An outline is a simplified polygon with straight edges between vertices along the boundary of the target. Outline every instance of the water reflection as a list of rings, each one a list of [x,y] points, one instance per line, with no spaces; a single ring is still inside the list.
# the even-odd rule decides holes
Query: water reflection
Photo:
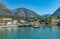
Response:
[[[60,31],[60,27],[58,26],[42,26],[39,28],[27,27],[23,27],[17,28],[19,27],[9,28],[0,28],[0,39],[38,39],[36,38],[41,39],[48,39],[46,38],[51,39],[52,39],[59,38],[60,39]],[[51,38],[51,37],[52,37],[53,38]]]
[[[4,33],[7,32],[7,33],[11,32],[15,32],[19,31],[22,32],[29,31],[30,32],[36,30],[59,30],[60,28],[60,26],[41,26],[40,28],[36,28],[30,27],[23,27],[17,28],[19,27],[11,28],[0,28],[0,33]]]

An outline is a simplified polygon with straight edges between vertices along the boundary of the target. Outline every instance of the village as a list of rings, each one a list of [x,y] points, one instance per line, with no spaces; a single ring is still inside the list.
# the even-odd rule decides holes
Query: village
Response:
[[[33,27],[31,26],[36,27],[38,27],[48,25],[50,26],[59,24],[60,22],[60,19],[58,19],[55,17],[51,18],[45,18],[42,20],[37,20],[29,19],[28,21],[24,20],[19,20],[21,21],[15,20],[14,20],[11,18],[0,18],[0,27]],[[59,25],[59,26],[60,26],[60,25]]]
[[[24,20],[20,20],[18,23],[18,20],[14,20],[11,18],[0,18],[0,27],[19,27],[17,26],[21,27],[25,27],[28,26],[29,28],[29,26],[34,24],[32,23],[34,22],[27,22]],[[39,21],[33,23],[37,23],[36,25],[38,25],[38,22]],[[30,21],[32,21],[31,19]],[[27,26],[25,26],[25,25],[26,25]]]

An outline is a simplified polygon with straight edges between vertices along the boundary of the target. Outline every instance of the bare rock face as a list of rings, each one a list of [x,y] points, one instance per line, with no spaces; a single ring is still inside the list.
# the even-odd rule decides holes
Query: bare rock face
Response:
[[[54,16],[60,16],[60,7],[51,15]]]
[[[40,16],[33,11],[26,8],[18,8],[14,10],[16,16],[20,16],[27,17],[38,17]]]
[[[0,3],[0,8],[5,10],[6,9],[7,9],[6,5],[2,3]]]
[[[13,15],[13,12],[9,9],[7,8],[5,4],[1,3],[0,4],[0,14],[9,15]]]

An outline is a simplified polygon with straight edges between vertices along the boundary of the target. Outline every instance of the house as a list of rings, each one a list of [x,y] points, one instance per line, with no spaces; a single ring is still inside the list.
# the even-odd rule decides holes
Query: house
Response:
[[[13,24],[18,24],[18,20],[13,20]]]
[[[0,18],[0,24],[12,24],[12,19],[10,18]]]
[[[4,20],[0,18],[0,25],[6,24],[7,23],[2,21]]]
[[[60,19],[57,19],[57,17],[52,17],[52,22],[56,22],[55,23],[60,21]]]
[[[59,22],[60,20],[60,19],[52,19],[52,22]]]
[[[36,21],[32,18],[29,18],[28,21],[29,22],[33,22]]]
[[[20,20],[20,23],[25,23],[25,20]]]

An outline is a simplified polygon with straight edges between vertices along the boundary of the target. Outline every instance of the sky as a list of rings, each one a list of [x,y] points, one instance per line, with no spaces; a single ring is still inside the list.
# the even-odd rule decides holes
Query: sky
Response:
[[[13,10],[14,9],[23,7],[34,11],[38,14],[40,15],[49,14],[53,14],[60,6],[60,0],[0,0],[0,2],[3,2],[9,9]]]

